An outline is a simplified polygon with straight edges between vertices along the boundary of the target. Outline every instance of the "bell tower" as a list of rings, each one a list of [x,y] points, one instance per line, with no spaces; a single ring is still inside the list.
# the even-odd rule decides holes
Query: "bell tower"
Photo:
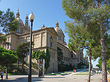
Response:
[[[18,11],[16,14],[16,18],[19,18],[20,14],[19,13],[19,8]]]
[[[28,26],[28,16],[26,16],[25,21],[25,26]]]

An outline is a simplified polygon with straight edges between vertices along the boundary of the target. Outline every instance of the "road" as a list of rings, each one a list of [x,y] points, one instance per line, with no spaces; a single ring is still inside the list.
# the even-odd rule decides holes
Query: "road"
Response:
[[[67,76],[68,75],[63,76],[59,75],[45,75],[45,77],[44,78],[40,78],[36,75],[32,75],[32,82],[87,82],[88,76],[86,75],[69,75]],[[5,80],[1,81],[0,82],[28,82],[28,75],[9,75],[9,79],[8,80],[4,79]],[[91,76],[91,82],[101,82],[101,79],[102,75],[101,74],[99,75],[94,74],[96,75]],[[107,76],[110,77],[110,75]]]

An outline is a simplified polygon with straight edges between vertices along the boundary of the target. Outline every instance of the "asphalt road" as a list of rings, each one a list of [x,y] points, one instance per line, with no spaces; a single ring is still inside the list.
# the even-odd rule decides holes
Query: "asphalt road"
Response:
[[[36,75],[32,75],[32,82],[87,82],[88,76],[86,75],[76,75],[70,74],[72,75],[67,75],[63,76],[59,75],[45,75],[45,77],[44,78],[40,78]],[[9,75],[9,79],[8,80],[4,79],[5,80],[1,81],[0,82],[28,82],[28,75]],[[101,82],[102,75],[100,74],[101,75],[95,74],[92,76],[91,77],[91,82]],[[108,75],[108,79],[110,76],[110,75]],[[5,79],[5,76],[4,77]]]

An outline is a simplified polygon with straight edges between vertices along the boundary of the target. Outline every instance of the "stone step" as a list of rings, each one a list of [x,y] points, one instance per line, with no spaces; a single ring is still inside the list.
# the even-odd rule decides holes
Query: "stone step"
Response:
[[[36,68],[31,67],[31,74],[34,75],[38,75],[38,70],[34,69]],[[24,64],[24,68],[28,75],[29,69],[29,67]]]

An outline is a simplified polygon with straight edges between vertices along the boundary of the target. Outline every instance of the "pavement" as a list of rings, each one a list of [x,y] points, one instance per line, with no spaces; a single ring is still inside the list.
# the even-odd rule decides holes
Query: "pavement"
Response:
[[[45,75],[44,78],[37,77],[39,76],[37,75],[32,75],[32,82],[87,82],[88,78],[88,75],[77,75],[71,74],[69,75],[63,75],[65,76],[59,75]],[[9,75],[8,78],[10,79],[5,79],[5,75],[4,78],[4,79],[5,80],[1,81],[0,82],[28,82],[28,75]],[[100,74],[95,74],[91,76],[91,82],[102,82],[102,75]],[[108,75],[108,78],[110,78],[110,75]]]
[[[32,82],[87,82],[88,78],[88,76],[86,75],[72,75],[68,76],[54,75],[45,75],[44,78],[39,78],[38,75],[32,75]],[[1,82],[28,82],[28,75],[9,75],[8,79],[9,77],[9,79],[6,80],[5,78],[3,81],[0,81]],[[98,75],[94,74],[96,75],[91,76],[91,82],[101,82],[102,78],[101,80],[102,75],[100,75],[102,74]]]

